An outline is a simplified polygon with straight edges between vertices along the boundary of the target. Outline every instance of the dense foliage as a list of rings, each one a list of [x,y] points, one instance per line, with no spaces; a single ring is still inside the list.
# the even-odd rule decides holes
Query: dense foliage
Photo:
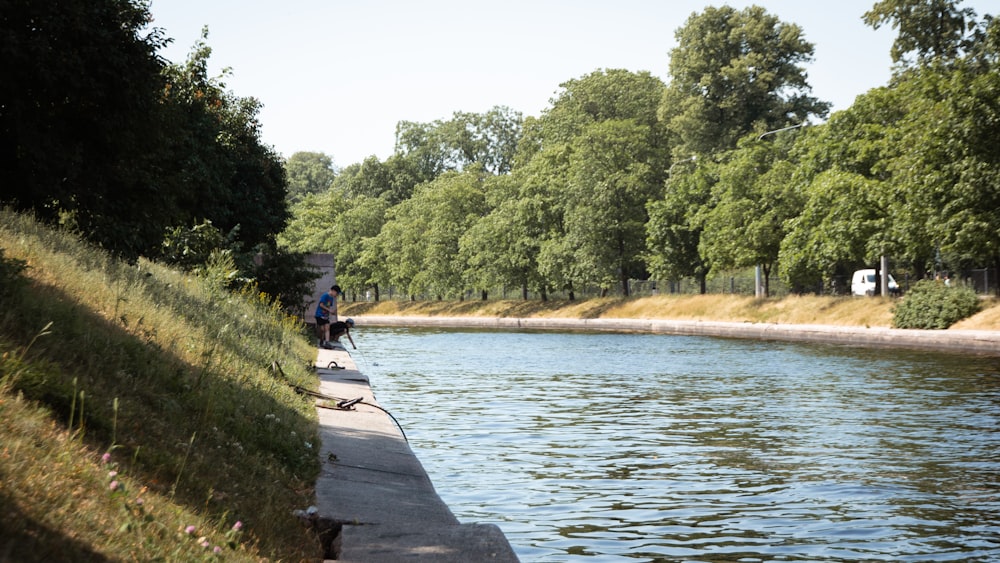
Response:
[[[294,218],[280,240],[291,249],[335,252],[345,286],[359,291],[389,288],[416,297],[465,297],[518,289],[523,296],[583,290],[629,294],[631,280],[671,281],[694,277],[704,292],[708,276],[760,267],[766,292],[774,274],[795,291],[816,291],[888,256],[897,275],[919,280],[933,272],[1000,267],[1000,25],[946,0],[884,0],[863,15],[871,26],[891,25],[901,31],[890,56],[896,65],[892,82],[859,96],[854,105],[816,126],[809,122],[826,116],[829,105],[812,97],[803,66],[814,52],[797,25],[782,22],[760,8],[708,8],[691,16],[676,33],[678,45],[670,54],[668,85],[647,73],[608,68],[565,82],[543,114],[501,129],[487,129],[503,108],[480,115],[457,113],[451,121],[399,124],[397,153],[383,163],[374,158],[346,167],[327,190],[293,208]],[[471,142],[475,139],[496,139],[494,147]]]
[[[961,320],[971,316],[980,310],[981,306],[979,299],[973,290],[965,287],[951,287],[942,282],[933,280],[922,280],[913,286],[907,294],[893,309],[893,324],[894,328],[917,329],[944,329]]]
[[[285,171],[279,155],[260,141],[259,101],[232,95],[220,79],[208,77],[207,31],[183,64],[170,64],[155,53],[169,41],[158,28],[149,28],[148,4],[137,0],[104,0],[64,3],[0,0],[0,159],[0,177],[4,178],[0,202],[70,228],[118,255],[133,259],[139,256],[172,260],[192,269],[194,258],[206,258],[212,249],[232,253],[242,278],[255,278],[252,255],[275,252],[274,235],[283,230],[288,219]],[[170,238],[208,223],[224,234],[203,252],[176,254]],[[278,287],[274,294],[297,301],[293,287]]]

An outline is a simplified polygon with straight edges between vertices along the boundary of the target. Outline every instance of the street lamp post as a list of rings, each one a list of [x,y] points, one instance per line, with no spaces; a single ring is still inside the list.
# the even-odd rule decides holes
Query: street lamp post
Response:
[[[802,122],[802,123],[782,128],[766,132],[760,135],[757,140],[762,140],[766,136],[777,133],[789,130],[803,127],[809,124],[807,122]]]
[[[672,172],[675,166],[689,162],[695,162],[697,159],[697,155],[692,155],[692,156],[675,162],[671,165],[667,171],[667,176],[668,178],[672,177]]]

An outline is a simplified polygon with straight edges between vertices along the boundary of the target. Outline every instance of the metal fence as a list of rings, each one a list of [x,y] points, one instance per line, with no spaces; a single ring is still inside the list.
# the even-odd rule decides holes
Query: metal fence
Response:
[[[667,281],[645,280],[630,280],[629,295],[636,297],[671,294],[680,295],[694,295],[702,293],[700,283],[696,278],[685,278],[678,280]],[[810,293],[820,295],[849,295],[851,291],[851,277],[846,275],[833,277],[814,287],[792,288],[780,280],[779,276],[771,273],[768,293],[772,297],[782,297],[794,293]],[[756,288],[755,273],[751,270],[717,274],[706,279],[706,293],[754,296]],[[1000,280],[995,269],[974,269],[951,274],[949,283],[972,288],[981,295],[996,294],[1000,289]],[[380,300],[407,301],[411,299],[418,301],[437,300],[437,295],[417,295],[413,296],[391,288],[381,291]],[[518,300],[522,298],[521,288],[498,288],[487,292],[489,300]],[[574,299],[584,299],[600,297],[603,291],[598,286],[578,288],[573,293]],[[894,273],[894,277],[904,294],[918,280],[904,272]],[[351,301],[371,301],[375,296],[370,293],[348,295]],[[546,296],[552,299],[569,299],[569,291],[553,291]],[[467,291],[461,298],[465,300],[481,300],[481,292]],[[603,293],[607,296],[622,296],[623,292],[619,286]],[[536,292],[529,292],[528,300],[542,299],[542,295]],[[938,279],[944,279],[944,273],[940,273]]]

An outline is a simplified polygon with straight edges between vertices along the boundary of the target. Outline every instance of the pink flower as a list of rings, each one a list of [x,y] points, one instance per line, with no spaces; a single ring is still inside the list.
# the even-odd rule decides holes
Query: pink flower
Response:
[[[116,479],[109,484],[109,487],[112,492],[113,491],[117,490],[119,487],[119,483]]]
[[[243,523],[240,521],[238,521],[233,525],[232,530],[235,531],[239,531],[243,528]]]
[[[139,506],[141,506],[144,504],[144,500],[140,497],[139,497],[135,499],[135,504]]]
[[[213,549],[213,553],[216,554],[221,554],[222,550],[221,547],[217,546],[216,545]]]
[[[108,476],[109,478],[113,478],[117,476],[118,472],[113,470],[111,471],[109,471]]]
[[[109,463],[111,459],[111,457],[110,453],[104,453],[101,458],[103,463]]]
[[[185,528],[185,533],[192,535],[196,532],[196,527],[192,525],[190,525]]]

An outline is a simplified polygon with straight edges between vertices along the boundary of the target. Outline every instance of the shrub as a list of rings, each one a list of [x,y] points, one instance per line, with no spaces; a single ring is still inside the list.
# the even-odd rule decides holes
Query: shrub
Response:
[[[965,287],[950,287],[936,281],[924,280],[914,285],[903,299],[893,310],[893,327],[898,328],[935,329],[945,329],[958,321],[971,316],[980,310],[980,303],[978,297],[972,289]]]

